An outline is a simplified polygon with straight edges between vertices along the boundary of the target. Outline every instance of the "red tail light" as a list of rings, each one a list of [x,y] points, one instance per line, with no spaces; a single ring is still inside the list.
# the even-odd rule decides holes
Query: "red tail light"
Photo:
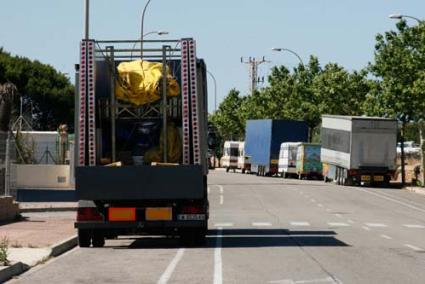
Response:
[[[358,174],[357,170],[349,170],[348,172],[348,176],[357,176]]]
[[[89,207],[85,208],[78,208],[77,215],[77,221],[102,221],[104,220],[103,217],[95,207]]]
[[[186,206],[182,207],[182,214],[201,214],[205,213],[202,206]]]

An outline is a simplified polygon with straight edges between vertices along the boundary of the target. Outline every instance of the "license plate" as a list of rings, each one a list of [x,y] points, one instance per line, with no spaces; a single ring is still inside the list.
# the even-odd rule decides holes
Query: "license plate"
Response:
[[[379,182],[383,182],[384,180],[384,176],[374,176],[374,181]]]
[[[198,221],[205,220],[205,214],[179,214],[181,215],[177,215],[177,219],[180,221]]]
[[[146,208],[146,211],[145,216],[147,221],[171,221],[172,219],[172,208],[166,207],[168,208]]]
[[[362,175],[361,177],[361,181],[369,182],[371,180],[371,176]]]

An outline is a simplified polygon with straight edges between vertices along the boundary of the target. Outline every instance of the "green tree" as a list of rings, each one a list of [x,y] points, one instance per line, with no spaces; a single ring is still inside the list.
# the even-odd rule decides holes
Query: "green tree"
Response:
[[[15,84],[26,104],[32,106],[32,112],[33,128],[39,130],[56,130],[59,124],[66,123],[72,130],[73,125],[74,101],[74,88],[67,77],[50,66],[36,61],[32,61],[25,57],[13,56],[6,52],[0,48],[0,83],[10,82]]]

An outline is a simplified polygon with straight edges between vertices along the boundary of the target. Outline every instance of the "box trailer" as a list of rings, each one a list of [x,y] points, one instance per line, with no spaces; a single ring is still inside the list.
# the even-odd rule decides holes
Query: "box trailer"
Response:
[[[298,174],[296,166],[297,166],[297,156],[298,146],[302,143],[300,142],[286,142],[281,144],[280,153],[279,152],[278,172],[283,178],[294,177],[298,177]]]
[[[303,121],[287,120],[273,120],[268,119],[264,120],[248,120],[246,126],[245,155],[250,157],[251,161],[251,173],[255,173],[262,176],[270,176],[278,173],[279,152],[283,142],[307,142],[308,136],[308,128],[307,123]]]
[[[321,140],[322,144],[321,153],[321,159],[323,163],[323,172],[326,181],[333,180],[338,184],[347,185],[383,185],[388,184],[395,172],[396,166],[397,124],[397,120],[374,117],[363,117],[323,115],[322,119]]]
[[[234,172],[238,167],[238,162],[240,144],[244,142],[238,141],[225,141],[223,149],[223,155],[221,159],[221,166],[226,169],[226,172],[229,172],[229,170],[233,170]]]
[[[299,179],[310,179],[314,178],[318,179],[322,179],[322,174],[321,151],[321,145],[317,144],[305,143],[301,143],[298,147],[297,151],[296,168]]]

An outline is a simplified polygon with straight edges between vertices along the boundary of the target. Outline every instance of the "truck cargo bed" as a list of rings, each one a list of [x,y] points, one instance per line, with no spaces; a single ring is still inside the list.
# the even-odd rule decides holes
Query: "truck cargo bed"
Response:
[[[76,195],[78,200],[109,201],[153,200],[205,199],[205,190],[204,179],[201,166],[190,165],[188,166],[159,166],[153,167],[149,166],[117,167],[76,167]]]

